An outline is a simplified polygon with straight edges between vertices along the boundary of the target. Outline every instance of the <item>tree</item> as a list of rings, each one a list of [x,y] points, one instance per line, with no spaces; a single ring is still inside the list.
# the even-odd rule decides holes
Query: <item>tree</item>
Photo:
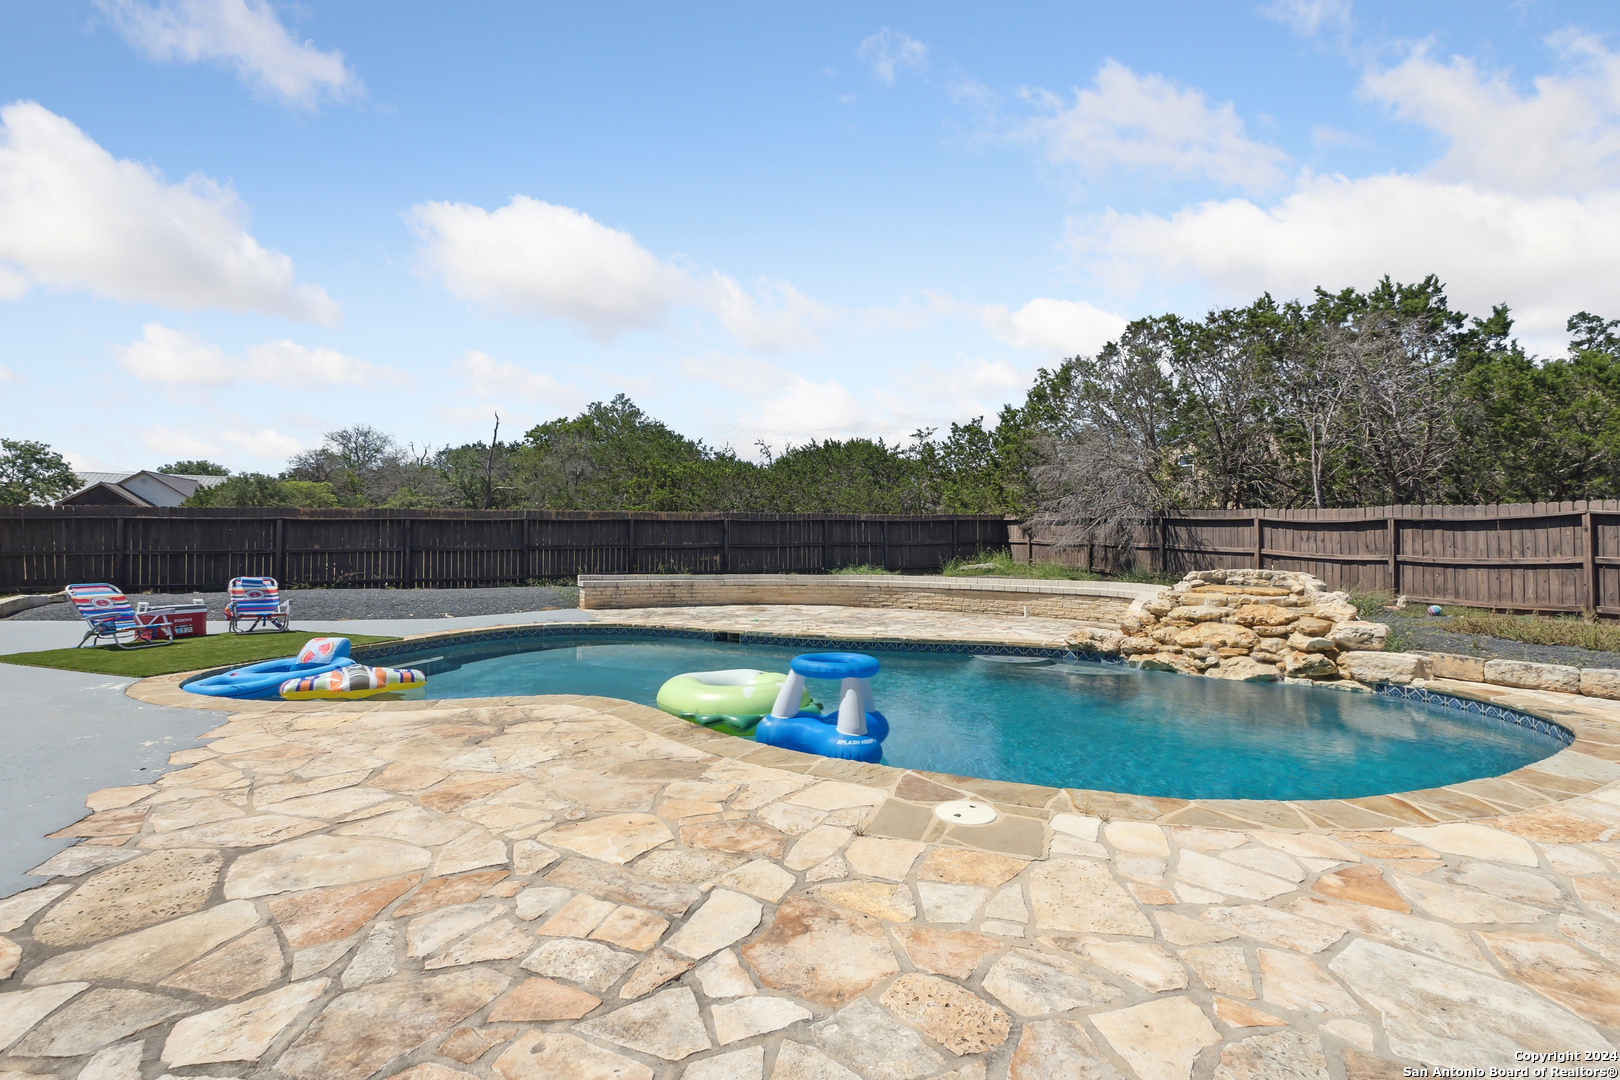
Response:
[[[1346,419],[1353,387],[1346,366],[1346,335],[1341,329],[1326,327],[1303,319],[1297,305],[1293,305],[1279,352],[1278,377],[1278,414],[1285,424],[1293,424],[1297,430],[1283,433],[1303,440],[1311,502],[1319,509],[1328,506],[1324,475],[1330,458],[1338,452],[1350,434]]]
[[[181,505],[204,507],[273,507],[334,508],[340,503],[330,484],[325,482],[278,478],[259,473],[244,473],[231,476],[219,484],[208,487],[200,487]]]
[[[1466,453],[1454,479],[1456,497],[1470,501],[1552,501],[1614,498],[1620,494],[1620,345],[1612,331],[1617,324],[1583,312],[1568,319],[1567,328],[1572,335],[1568,357],[1535,362],[1509,336],[1512,324],[1506,306],[1497,306],[1489,319],[1475,321],[1460,355],[1464,391],[1474,422],[1465,425]]]
[[[180,475],[225,476],[230,475],[231,470],[208,460],[200,459],[193,460],[188,459],[179,461],[163,466],[156,471],[163,474]]]
[[[1179,436],[1191,451],[1195,500],[1199,505],[1229,508],[1263,505],[1276,500],[1279,493],[1278,455],[1272,439],[1277,425],[1277,352],[1285,318],[1268,294],[1247,308],[1212,311],[1202,321],[1188,322],[1169,317],[1161,321],[1170,346],[1168,359],[1180,412]]]
[[[1175,387],[1170,378],[1173,323],[1162,319],[1138,319],[1094,357],[1072,357],[1056,372],[1041,371],[1036,380],[1053,429],[1044,444],[1044,460],[1032,472],[1041,501],[1034,523],[1052,527],[1059,549],[1089,543],[1123,546],[1133,543],[1138,526],[1152,515],[1187,504],[1192,485],[1192,471],[1179,436]]]
[[[82,486],[77,475],[60,454],[40,441],[0,439],[0,505],[42,504],[55,502],[77,490]]]
[[[561,418],[532,428],[512,456],[510,481],[526,504],[549,509],[626,510],[651,509],[636,502],[635,491],[643,487],[647,472],[709,460],[713,452],[700,442],[686,438],[644,412],[622,393],[606,403],[593,402],[577,418]]]
[[[1379,493],[1392,503],[1423,503],[1429,501],[1460,447],[1454,360],[1445,334],[1424,317],[1387,310],[1373,310],[1353,318],[1339,345],[1342,368],[1351,386],[1358,451],[1379,483]]]

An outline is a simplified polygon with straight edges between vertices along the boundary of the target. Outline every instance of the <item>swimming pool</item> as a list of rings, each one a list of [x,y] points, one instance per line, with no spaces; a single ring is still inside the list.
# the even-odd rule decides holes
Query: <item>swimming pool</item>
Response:
[[[991,662],[964,651],[907,651],[867,646],[883,665],[872,684],[878,707],[892,723],[883,763],[904,768],[1025,783],[1184,798],[1310,799],[1359,797],[1432,787],[1502,774],[1553,754],[1568,743],[1550,732],[1419,701],[1288,685],[1232,683],[1068,658],[1035,665]],[[696,635],[575,632],[541,635],[487,636],[420,647],[390,646],[376,662],[424,668],[429,677],[425,696],[444,699],[549,694],[602,695],[653,705],[662,682],[682,672],[748,667],[785,672],[791,656],[828,647],[826,643],[766,644],[729,642]],[[837,684],[810,682],[810,689],[823,703],[836,699]]]

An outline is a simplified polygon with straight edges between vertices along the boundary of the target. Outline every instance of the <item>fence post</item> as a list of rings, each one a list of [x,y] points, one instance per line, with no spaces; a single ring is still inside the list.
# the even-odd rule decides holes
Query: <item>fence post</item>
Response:
[[[402,563],[400,577],[403,588],[414,588],[414,582],[412,523],[413,519],[407,516],[402,519]]]
[[[951,552],[950,559],[954,560],[960,556],[958,537],[958,520],[954,515],[951,519]]]
[[[1264,569],[1263,528],[1263,520],[1258,514],[1253,517],[1253,526],[1255,535],[1254,550],[1254,569],[1259,570]]]
[[[114,569],[117,576],[114,580],[125,590],[133,590],[135,583],[129,579],[130,562],[127,537],[127,518],[119,517],[116,521],[116,551]]]
[[[882,569],[888,570],[890,558],[889,549],[889,539],[888,520],[886,517],[881,519],[882,553]]]
[[[730,562],[729,553],[729,515],[721,515],[722,547],[721,560],[719,570],[721,574],[729,573]]]
[[[278,583],[286,585],[285,524],[285,518],[277,517],[274,523],[274,576]]]
[[[1157,517],[1158,533],[1157,537],[1158,553],[1158,569],[1161,574],[1169,573],[1168,561],[1167,528],[1167,518],[1162,514]]]
[[[1592,514],[1589,509],[1582,514],[1582,525],[1584,537],[1584,568],[1587,587],[1587,608],[1595,612],[1599,605],[1598,587],[1595,546],[1595,534]]]
[[[1388,536],[1388,576],[1391,593],[1398,597],[1400,592],[1399,537],[1399,529],[1398,518],[1392,515],[1387,518]]]
[[[635,574],[637,565],[635,538],[635,518],[627,512],[627,562],[626,573]]]
[[[534,566],[531,520],[531,511],[524,510],[522,522],[522,553],[520,561],[521,571],[525,581],[536,579],[540,576]]]

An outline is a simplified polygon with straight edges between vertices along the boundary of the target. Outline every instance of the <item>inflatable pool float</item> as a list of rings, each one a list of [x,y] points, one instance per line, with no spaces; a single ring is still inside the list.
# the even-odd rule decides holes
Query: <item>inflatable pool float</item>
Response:
[[[289,700],[332,699],[360,699],[391,691],[419,688],[425,685],[426,677],[420,670],[351,665],[319,674],[299,676],[285,681],[279,687],[279,697]]]
[[[267,661],[239,668],[183,684],[183,688],[194,693],[211,696],[239,698],[273,695],[290,676],[311,676],[354,665],[350,655],[351,642],[346,638],[311,638],[296,656]]]
[[[874,763],[881,761],[883,740],[888,736],[889,722],[875,707],[869,681],[881,667],[875,657],[854,653],[818,653],[795,657],[769,714],[754,729],[754,739],[762,744],[824,756]],[[836,712],[828,715],[802,708],[805,678],[841,679],[839,705]]]
[[[752,669],[731,669],[718,671],[685,673],[671,678],[662,685],[656,699],[658,707],[680,718],[735,734],[748,734],[770,711],[788,675]],[[801,699],[797,704],[798,708],[815,707],[815,703],[804,690],[801,678]]]

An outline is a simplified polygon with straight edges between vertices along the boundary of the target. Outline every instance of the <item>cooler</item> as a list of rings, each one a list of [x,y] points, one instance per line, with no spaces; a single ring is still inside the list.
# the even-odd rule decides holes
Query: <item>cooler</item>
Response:
[[[207,610],[205,602],[199,599],[187,604],[155,607],[142,604],[137,608],[136,619],[138,623],[149,624],[161,616],[167,616],[175,639],[207,636]]]

